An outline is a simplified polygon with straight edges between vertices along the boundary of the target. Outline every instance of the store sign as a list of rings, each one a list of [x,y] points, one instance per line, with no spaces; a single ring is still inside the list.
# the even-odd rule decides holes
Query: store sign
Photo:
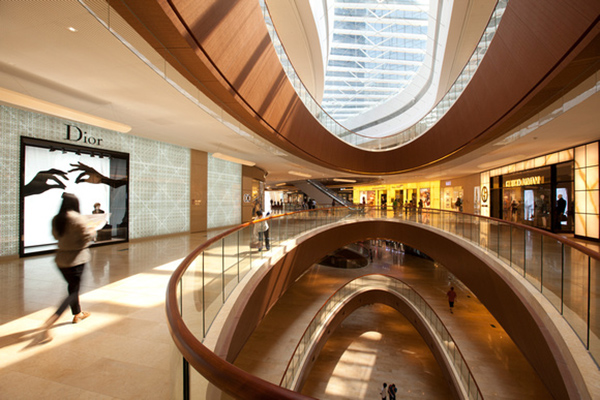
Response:
[[[66,137],[65,139],[70,141],[77,142],[81,141],[86,144],[100,146],[103,139],[94,137],[90,135],[86,132],[81,130],[79,127],[72,125],[66,124],[67,129],[66,132]]]
[[[489,188],[487,183],[484,183],[481,187],[480,210],[480,214],[483,216],[490,216],[489,199]]]
[[[528,177],[511,180],[507,180],[505,183],[505,187],[516,187],[542,184],[544,181],[542,176],[531,176],[533,177]]]

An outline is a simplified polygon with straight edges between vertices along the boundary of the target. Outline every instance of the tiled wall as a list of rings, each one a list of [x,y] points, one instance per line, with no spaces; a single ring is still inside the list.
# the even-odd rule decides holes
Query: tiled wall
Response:
[[[208,180],[207,184],[208,188],[207,199],[207,227],[208,229],[239,224],[243,221],[241,220],[242,200],[242,165],[218,159],[209,155],[208,160]]]
[[[93,136],[103,138],[102,148],[130,154],[129,222],[129,235],[130,239],[173,233],[189,231],[189,184],[190,149],[185,148],[78,123],[72,123]],[[19,240],[19,194],[20,136],[25,136],[61,142],[65,142],[66,123],[71,123],[61,119],[0,105],[0,188],[0,256],[14,255],[18,254]]]

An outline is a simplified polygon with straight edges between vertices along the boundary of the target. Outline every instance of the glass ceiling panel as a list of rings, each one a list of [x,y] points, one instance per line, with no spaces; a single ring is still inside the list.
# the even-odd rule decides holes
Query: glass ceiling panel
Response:
[[[396,95],[409,84],[424,61],[428,38],[427,33],[429,22],[429,0],[334,0],[333,30],[329,57],[325,75],[325,84],[322,105],[323,109],[336,120],[340,122],[365,112]]]

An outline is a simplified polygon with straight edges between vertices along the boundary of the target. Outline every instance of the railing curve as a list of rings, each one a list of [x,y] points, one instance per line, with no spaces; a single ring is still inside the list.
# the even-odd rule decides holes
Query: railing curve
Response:
[[[600,360],[600,327],[597,321],[599,312],[597,308],[592,309],[591,298],[599,295],[600,285],[591,279],[593,271],[600,271],[600,254],[568,238],[540,229],[490,217],[438,209],[407,209],[403,212],[386,208],[365,207],[358,213],[342,207],[286,213],[239,225],[210,239],[187,256],[174,272],[168,284],[166,296],[166,310],[168,323],[174,342],[186,360],[210,382],[221,390],[237,398],[250,399],[305,399],[310,398],[285,389],[247,373],[217,356],[200,342],[206,329],[204,325],[199,333],[193,334],[183,317],[183,277],[200,257],[203,263],[213,250],[220,248],[221,255],[217,257],[223,269],[219,273],[225,274],[225,241],[237,242],[239,276],[240,233],[247,231],[244,240],[249,241],[250,232],[255,223],[264,220],[271,224],[271,247],[313,229],[350,217],[372,219],[402,219],[433,227],[457,235],[494,254],[520,273],[541,292],[560,312],[578,336],[594,360]],[[544,281],[544,277],[558,272],[561,283],[561,288],[550,287]],[[583,276],[578,283],[571,283],[571,271]],[[583,309],[578,309],[570,303],[573,299],[584,305]],[[565,284],[576,292],[566,295]],[[566,256],[570,257],[570,265],[565,265]],[[198,278],[193,272],[189,279]],[[250,265],[254,253],[250,252]],[[521,254],[521,260],[516,259],[517,254]],[[283,237],[283,231],[290,236]]]
[[[443,323],[441,319],[422,296],[409,285],[397,278],[386,274],[368,274],[356,278],[348,282],[329,297],[310,322],[298,343],[287,366],[281,381],[281,386],[291,389],[298,385],[299,373],[305,363],[315,341],[347,301],[363,292],[375,289],[392,291],[396,296],[400,297],[420,315],[421,319],[427,323],[431,332],[438,344],[438,348],[442,350],[449,364],[453,365],[454,369],[450,372],[460,386],[459,391],[465,399],[481,400],[483,396],[463,355],[452,336]],[[463,374],[457,373],[466,369],[467,373]],[[458,352],[451,355],[451,350]]]

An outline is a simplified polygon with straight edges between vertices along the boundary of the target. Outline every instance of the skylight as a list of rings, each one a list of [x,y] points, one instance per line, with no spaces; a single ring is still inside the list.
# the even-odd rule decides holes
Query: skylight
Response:
[[[396,95],[408,85],[424,62],[428,38],[427,33],[429,22],[429,0],[334,0],[333,28],[330,38],[330,49],[326,71],[324,93],[322,104],[323,109],[336,120],[340,122],[365,112]]]

